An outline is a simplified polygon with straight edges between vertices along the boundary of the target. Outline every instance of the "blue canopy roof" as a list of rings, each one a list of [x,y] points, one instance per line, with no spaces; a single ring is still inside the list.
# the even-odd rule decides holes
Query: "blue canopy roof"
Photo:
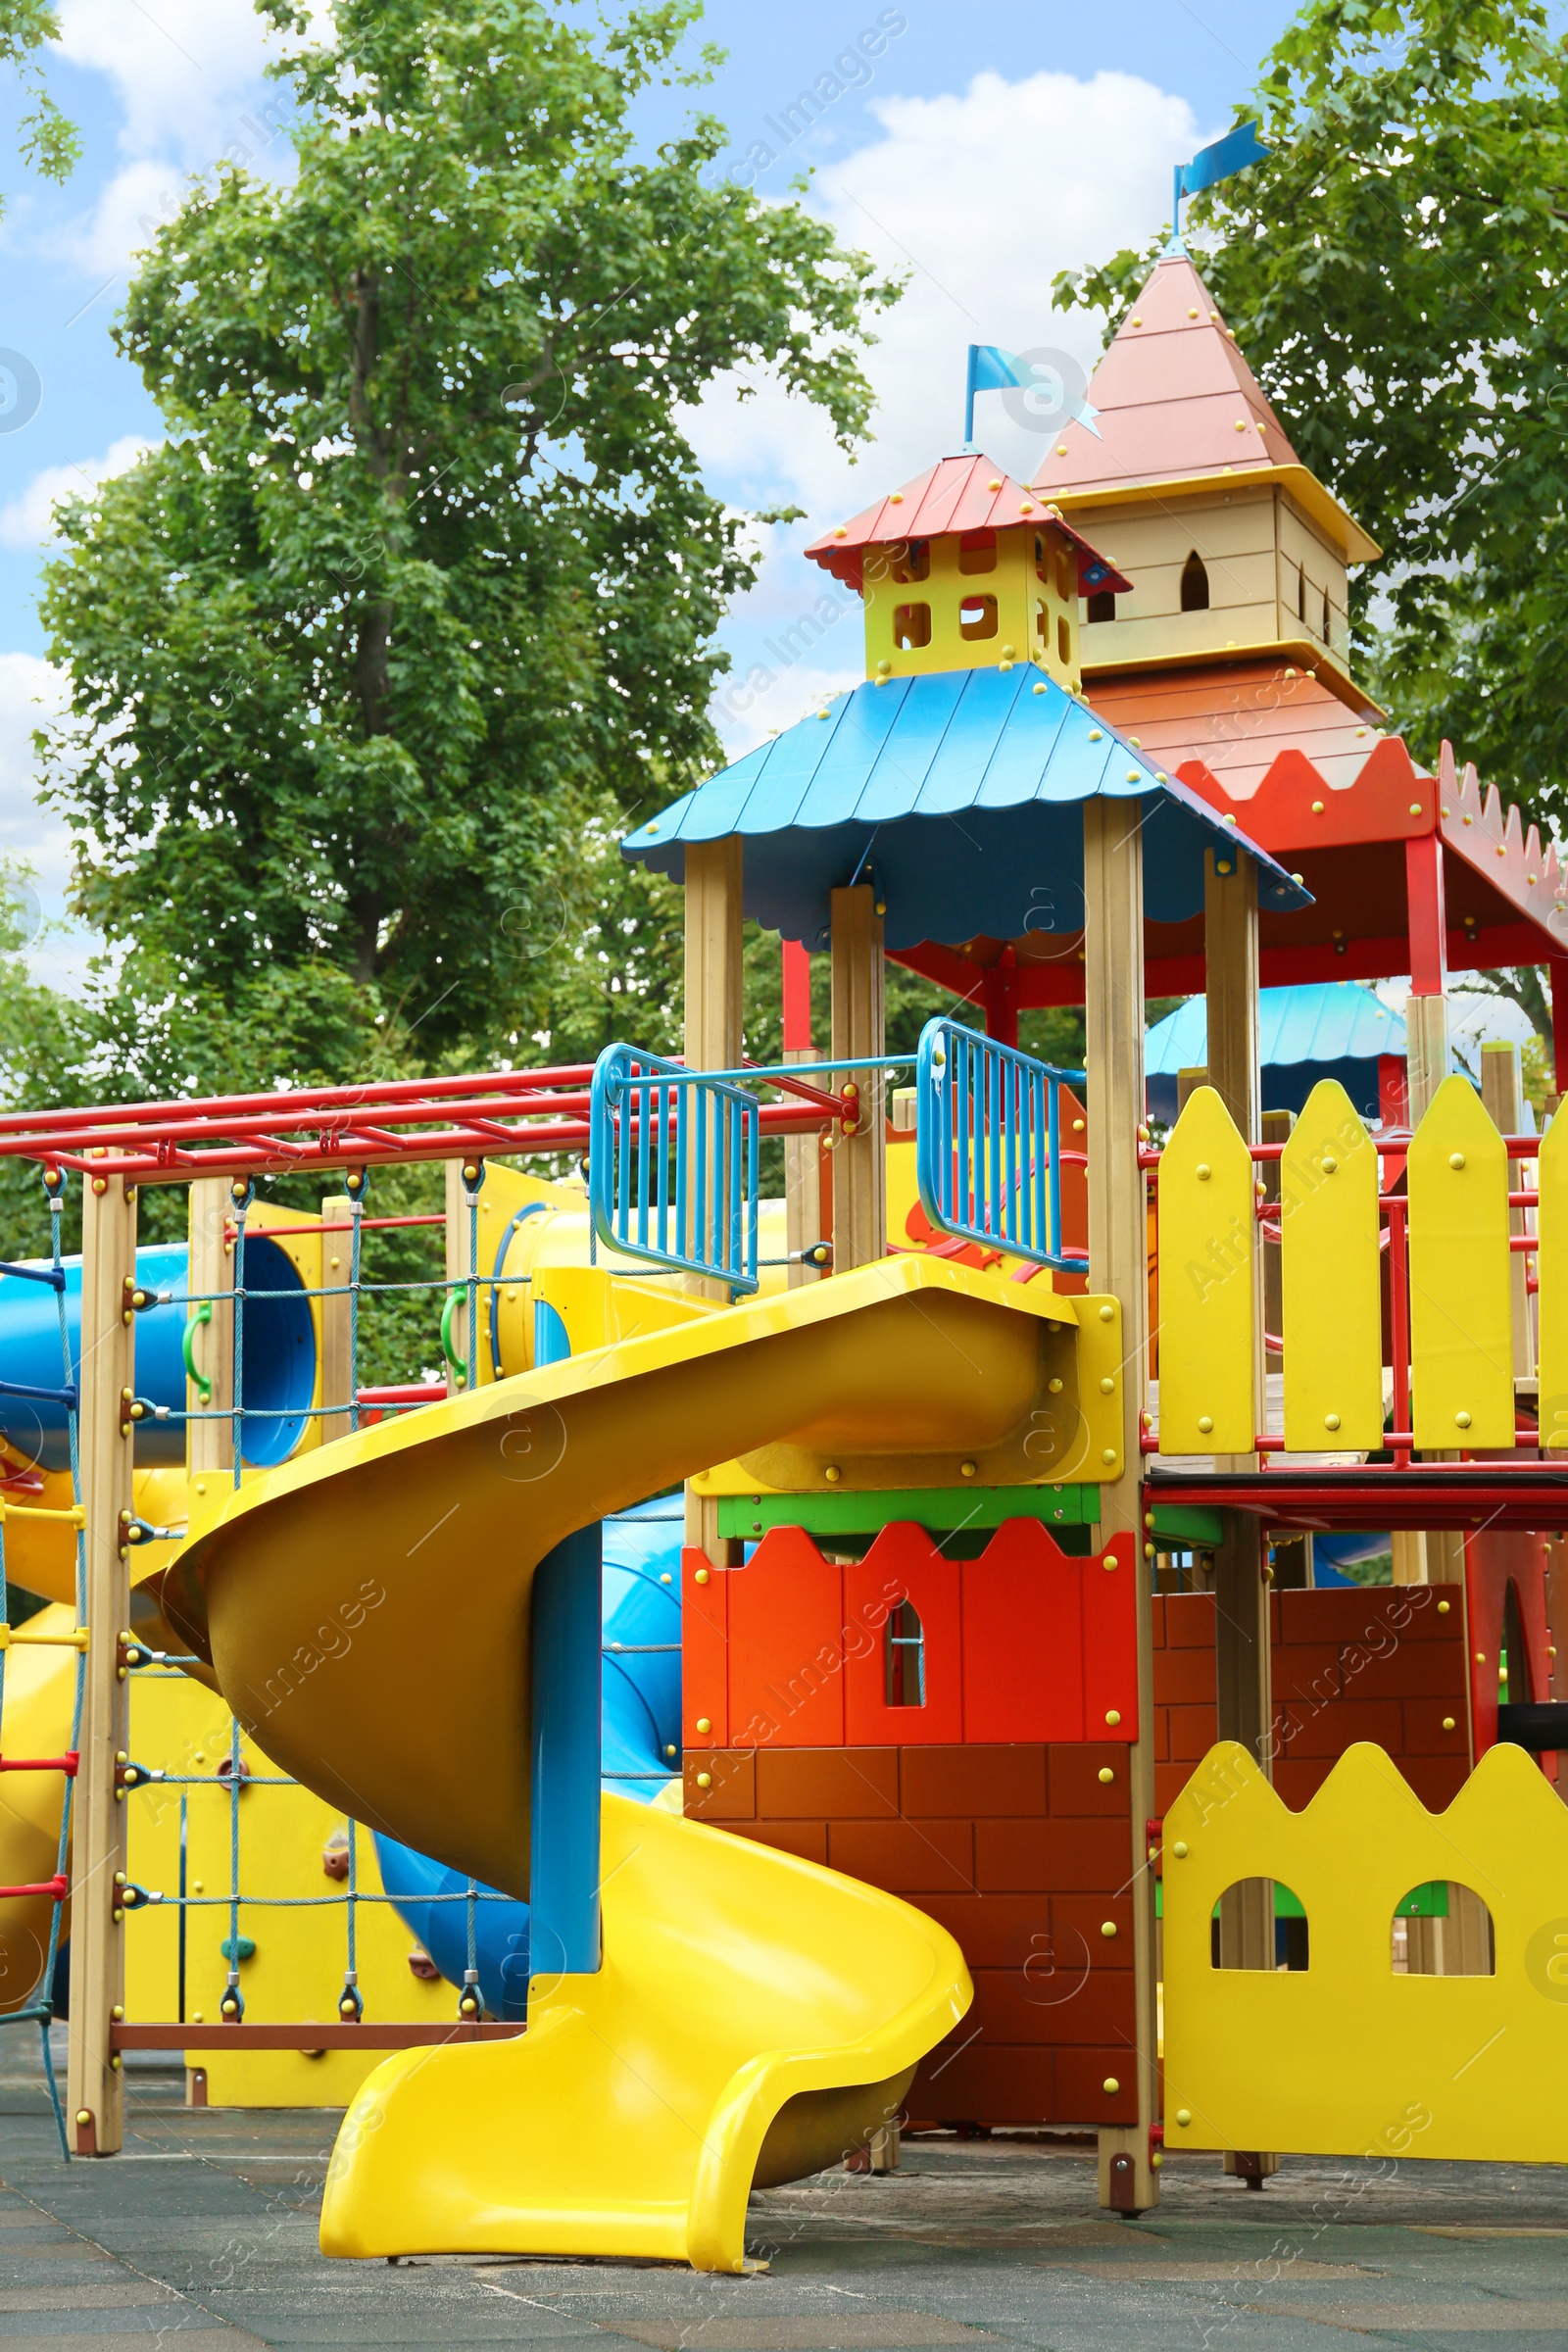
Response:
[[[887,948],[1080,930],[1083,923],[1081,802],[1102,796],[1142,804],[1146,915],[1158,922],[1180,922],[1202,910],[1204,850],[1241,846],[1257,859],[1260,903],[1275,909],[1309,905],[1311,895],[1188,787],[1156,770],[1128,741],[1030,662],[865,683],[716,774],[625,839],[622,853],[679,880],[687,842],[745,836],[745,909],[767,927],[812,947],[827,944],[832,888],[871,879],[884,905]]]
[[[1262,1066],[1334,1062],[1406,1054],[1405,1022],[1382,1004],[1371,990],[1355,983],[1316,983],[1259,991],[1259,1059]],[[1150,1029],[1146,1039],[1146,1070],[1150,1078],[1206,1066],[1206,1000],[1197,996]]]

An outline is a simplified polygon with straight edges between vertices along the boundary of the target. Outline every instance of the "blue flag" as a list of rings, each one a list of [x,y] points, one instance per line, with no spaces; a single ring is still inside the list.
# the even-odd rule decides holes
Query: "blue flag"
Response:
[[[1001,347],[969,345],[967,359],[966,399],[964,445],[972,443],[974,400],[977,391],[1012,388],[1029,388],[1033,382],[1032,371],[1026,364]]]
[[[1183,195],[1194,195],[1268,157],[1270,151],[1259,141],[1257,121],[1244,122],[1201,151],[1189,163],[1175,167],[1172,237],[1173,248],[1180,246],[1180,208]]]

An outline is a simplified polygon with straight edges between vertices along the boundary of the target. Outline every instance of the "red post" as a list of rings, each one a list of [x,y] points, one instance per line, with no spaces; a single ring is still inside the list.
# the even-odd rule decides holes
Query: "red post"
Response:
[[[1379,1056],[1379,1114],[1386,1128],[1403,1129],[1409,1124],[1407,1062],[1404,1055],[1386,1054]]]
[[[1018,1043],[1018,981],[1015,953],[1008,945],[1003,949],[997,962],[983,970],[982,985],[986,1031],[988,1037],[1008,1047],[1016,1048]]]
[[[1553,1040],[1554,1091],[1561,1095],[1568,1095],[1568,959],[1554,957],[1549,959],[1548,968]]]
[[[1405,842],[1408,931],[1412,996],[1440,997],[1446,994],[1446,906],[1443,861],[1444,847],[1441,835],[1435,831]]]
[[[784,939],[782,946],[783,994],[782,1004],[782,1044],[785,1053],[809,1053],[811,1045],[810,956],[803,943]]]

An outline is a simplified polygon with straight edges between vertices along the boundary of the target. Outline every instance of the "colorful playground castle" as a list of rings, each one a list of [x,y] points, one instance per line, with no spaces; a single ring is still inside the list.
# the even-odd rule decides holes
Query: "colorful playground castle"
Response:
[[[1555,1659],[1568,1414],[1568,1127],[1534,1132],[1512,1048],[1486,1051],[1480,1091],[1448,1069],[1447,972],[1527,961],[1550,966],[1568,1087],[1567,893],[1553,854],[1449,755],[1426,774],[1349,675],[1346,575],[1371,543],[1298,461],[1191,263],[1163,258],[1029,484],[966,450],[819,536],[809,554],[864,599],[867,678],[662,811],[624,845],[684,887],[685,1056],[617,1044],[587,1067],[0,1119],[0,1151],[36,1160],[53,1202],[81,1187],[83,1257],[6,1267],[0,1293],[6,1573],[57,1605],[3,1636],[4,1910],[39,1955],[11,2014],[44,2026],[69,1905],[72,2150],[108,2156],[122,2143],[125,2051],[182,2049],[201,2096],[348,2099],[321,2226],[334,2255],[501,2249],[663,2256],[740,2270],[749,2190],[841,2161],[893,2166],[902,2127],[1038,2128],[1098,2133],[1101,2202],[1126,2216],[1155,2205],[1165,2147],[1208,2149],[1259,2187],[1284,2150],[1568,2159],[1557,2083],[1568,2021]],[[363,1388],[357,1317],[373,1294],[375,1168],[445,1162],[444,1387]],[[1403,1030],[1343,1044],[1290,1104],[1264,1099],[1260,994],[1411,974]],[[746,915],[784,942],[785,1059],[746,1062],[741,944]],[[1151,1125],[1144,1010],[1150,995],[1203,996],[1202,1054]],[[911,1057],[886,1054],[882,988],[889,956],[953,992]],[[1054,1069],[1018,1048],[1021,1011],[1083,1004],[1085,1069]],[[1386,1535],[1392,1584],[1319,1583],[1314,1540]],[[136,1251],[144,1186],[189,1187],[189,1249]],[[257,1201],[260,1177],[318,1178],[318,1216]],[[832,1036],[811,1037],[808,957],[831,960]],[[762,1148],[783,1142],[784,1200],[760,1200]]]

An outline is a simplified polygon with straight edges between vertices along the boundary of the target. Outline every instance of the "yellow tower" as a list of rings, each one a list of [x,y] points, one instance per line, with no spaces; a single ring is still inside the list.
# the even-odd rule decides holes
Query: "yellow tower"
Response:
[[[808,555],[863,597],[868,679],[1003,666],[1029,660],[1071,692],[1081,688],[1078,641],[1080,596],[1127,594],[1131,586],[1064,519],[1056,507],[1012,478],[983,455],[942,459],[927,471],[810,545]]]

